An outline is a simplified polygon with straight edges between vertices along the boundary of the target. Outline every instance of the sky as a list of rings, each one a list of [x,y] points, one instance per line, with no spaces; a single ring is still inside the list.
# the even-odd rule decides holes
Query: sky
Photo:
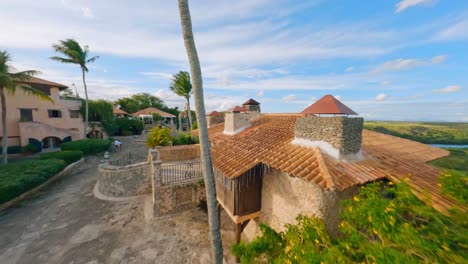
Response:
[[[262,112],[298,113],[325,94],[332,94],[367,120],[442,121],[468,121],[468,0],[383,0],[379,1],[317,0],[301,1],[269,0],[209,1],[211,0],[190,1],[194,34],[202,69],[206,110],[225,110],[253,98],[261,103]],[[74,65],[63,65],[48,58],[57,55],[51,46],[59,40],[74,38],[83,45],[89,45],[92,55],[101,57],[90,65],[87,80],[90,98],[112,100],[144,91],[159,97],[169,106],[183,108],[184,99],[173,94],[169,89],[172,75],[182,70],[189,71],[188,61],[182,38],[177,1],[139,0],[130,1],[118,0],[1,0],[0,15],[4,32],[0,36],[0,50],[7,50],[12,56],[12,65],[19,70],[35,69],[42,72],[38,77],[76,87],[80,95],[84,95],[80,69]]]

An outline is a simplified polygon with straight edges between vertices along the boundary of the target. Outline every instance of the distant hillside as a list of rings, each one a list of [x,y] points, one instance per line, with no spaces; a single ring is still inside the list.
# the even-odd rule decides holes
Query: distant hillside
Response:
[[[373,131],[409,139],[423,143],[430,144],[468,144],[468,123],[445,123],[439,122],[435,123],[429,122],[391,122],[367,121],[364,125],[365,128]]]

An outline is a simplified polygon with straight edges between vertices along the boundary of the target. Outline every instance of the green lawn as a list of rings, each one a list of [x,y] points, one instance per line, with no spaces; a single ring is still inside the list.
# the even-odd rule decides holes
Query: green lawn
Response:
[[[428,144],[468,144],[468,123],[452,123],[418,122],[391,122],[367,121],[364,125],[365,128],[374,131],[409,139]]]

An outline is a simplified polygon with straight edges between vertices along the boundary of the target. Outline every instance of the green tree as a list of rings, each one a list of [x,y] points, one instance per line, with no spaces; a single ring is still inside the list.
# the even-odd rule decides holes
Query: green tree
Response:
[[[135,94],[130,97],[121,98],[115,101],[115,104],[120,105],[121,109],[129,113],[134,113],[143,109],[151,107],[159,109],[165,111],[168,107],[164,104],[163,100],[159,98],[148,93],[138,93],[140,94]]]
[[[157,146],[168,146],[171,139],[171,130],[168,128],[161,128],[155,127],[154,129],[153,127],[147,137],[147,146],[153,148]]]
[[[201,153],[202,169],[204,178],[207,201],[208,216],[213,263],[220,264],[223,262],[223,251],[222,242],[219,224],[215,183],[211,158],[210,151],[210,144],[208,136],[208,130],[207,126],[204,102],[201,69],[193,35],[191,17],[188,2],[187,0],[179,0],[178,3],[181,23],[184,42],[189,60],[191,75],[193,79],[194,98],[198,124]]]
[[[0,101],[1,105],[2,127],[2,161],[5,165],[8,161],[7,153],[8,145],[7,119],[6,121],[7,116],[6,99],[5,91],[13,95],[18,87],[25,92],[32,95],[51,102],[54,103],[52,99],[42,92],[24,83],[32,78],[38,72],[32,70],[13,73],[8,65],[8,62],[11,61],[10,55],[5,51],[0,51]]]
[[[192,117],[190,107],[190,98],[192,94],[192,86],[190,76],[188,72],[184,71],[180,71],[180,72],[174,75],[173,76],[172,81],[169,88],[172,91],[176,94],[185,98],[186,100],[187,110],[187,114],[189,122],[189,130],[193,129],[192,128]]]
[[[86,44],[83,48],[75,39],[68,39],[64,40],[60,40],[59,44],[55,44],[52,46],[56,52],[59,52],[66,57],[52,56],[50,59],[69,64],[75,64],[80,66],[82,73],[82,78],[84,87],[85,95],[85,127],[84,132],[83,139],[87,139],[86,138],[88,127],[88,95],[85,74],[88,70],[87,64],[95,61],[100,56],[96,56],[89,58],[89,48]]]

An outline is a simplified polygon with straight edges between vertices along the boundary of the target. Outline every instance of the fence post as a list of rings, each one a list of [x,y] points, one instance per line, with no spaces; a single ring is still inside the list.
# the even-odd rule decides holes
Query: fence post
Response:
[[[160,216],[161,194],[160,195],[161,183],[161,163],[162,163],[158,158],[158,154],[156,150],[149,149],[149,163],[151,175],[150,174],[152,186],[153,215],[154,216]]]

